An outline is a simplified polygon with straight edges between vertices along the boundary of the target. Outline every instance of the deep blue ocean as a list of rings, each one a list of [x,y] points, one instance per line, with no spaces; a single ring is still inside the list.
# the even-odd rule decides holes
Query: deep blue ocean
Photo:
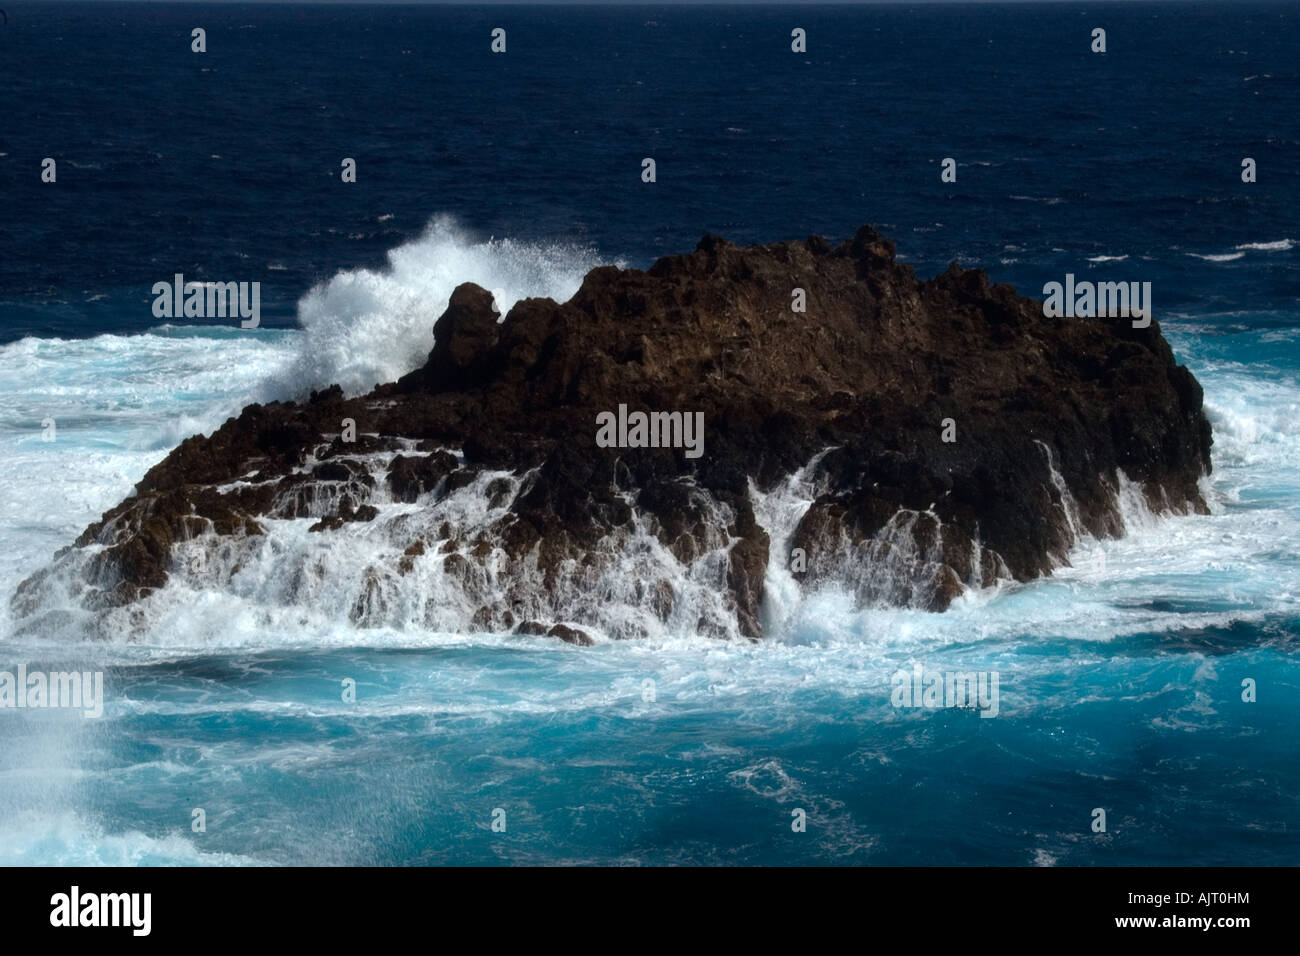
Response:
[[[0,863],[213,864],[1300,864],[1300,5],[1256,2],[740,7],[476,7],[8,2],[0,57],[0,667],[103,670],[105,716],[0,709]],[[464,280],[521,297],[567,298],[597,263],[642,267],[713,232],[742,243],[851,233],[872,222],[925,277],[957,260],[1033,295],[1064,276],[1152,282],[1155,318],[1202,385],[1215,439],[1208,517],[1128,513],[1125,539],[1083,543],[1050,579],[969,593],[944,614],[855,607],[849,594],[772,595],[773,634],[759,644],[678,633],[582,648],[529,637],[356,627],[270,580],[231,594],[176,591],[145,623],[145,637],[84,644],[60,633],[15,635],[7,597],[188,435],[209,432],[249,402],[295,397],[335,381],[356,394],[422,364],[451,289]],[[154,318],[151,286],[178,273],[188,280],[261,282],[261,328]],[[891,674],[922,662],[927,669],[996,670],[1001,676],[1000,715],[892,707]],[[359,575],[366,555],[337,554],[333,575]],[[943,158],[958,160],[957,183],[940,182]],[[507,53],[490,52],[493,28],[507,30]],[[793,28],[807,30],[807,53],[791,52]],[[1093,28],[1106,29],[1107,52],[1090,52]],[[356,183],[340,181],[343,158],[356,159]],[[207,52],[191,52],[193,28],[206,29]],[[43,158],[57,161],[57,182],[41,181]],[[1257,182],[1241,181],[1244,157],[1256,160]],[[641,181],[644,157],[656,159],[656,182]],[[342,679],[356,680],[356,702],[341,699]]]

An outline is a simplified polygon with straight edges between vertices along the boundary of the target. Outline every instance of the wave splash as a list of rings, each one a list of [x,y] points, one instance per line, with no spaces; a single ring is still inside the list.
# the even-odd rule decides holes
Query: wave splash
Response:
[[[548,297],[564,302],[576,292],[588,270],[605,263],[594,250],[570,243],[521,242],[509,239],[476,240],[448,214],[433,217],[421,237],[389,251],[387,268],[379,271],[364,269],[342,271],[304,295],[298,304],[298,321],[302,331],[297,355],[275,379],[276,390],[286,397],[301,397],[310,389],[338,383],[349,397],[367,392],[377,384],[390,382],[424,364],[433,343],[432,326],[447,306],[452,290],[468,281],[494,292],[502,314],[523,297]]]

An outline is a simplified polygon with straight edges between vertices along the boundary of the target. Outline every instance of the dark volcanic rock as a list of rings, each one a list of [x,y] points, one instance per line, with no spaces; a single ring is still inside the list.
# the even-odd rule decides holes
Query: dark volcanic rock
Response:
[[[559,624],[555,624],[547,632],[548,636],[556,637],[564,642],[581,646],[591,646],[594,642],[584,631]]]
[[[646,271],[597,268],[568,303],[524,299],[500,322],[486,290],[462,284],[434,326],[435,344],[426,365],[364,397],[346,398],[336,385],[303,402],[251,405],[209,437],[188,438],[45,570],[24,582],[12,602],[19,619],[40,617],[45,589],[60,586],[97,610],[153,599],[175,573],[205,587],[229,588],[257,553],[286,575],[285,599],[370,625],[509,631],[542,620],[576,622],[619,638],[665,631],[758,637],[763,631],[765,582],[789,574],[805,592],[828,586],[848,588],[861,603],[941,610],[967,588],[1050,573],[1081,534],[1122,535],[1119,493],[1130,482],[1156,512],[1204,511],[1198,483],[1209,468],[1211,436],[1198,383],[1174,358],[1156,323],[1136,330],[1128,319],[1044,318],[1040,303],[956,265],[929,282],[894,260],[894,245],[866,226],[838,248],[819,238],[744,248],[707,236],[692,254],[664,257]],[[597,447],[597,414],[629,411],[703,413],[703,449]],[[310,521],[317,550],[338,536],[369,543],[335,605],[320,605],[325,564],[317,552],[271,547],[280,521]],[[201,576],[180,555],[211,553]],[[581,643],[582,631],[559,625],[548,632]],[[791,311],[795,288],[806,292],[807,312]],[[955,422],[956,441],[943,441],[945,419]],[[355,441],[342,438],[347,419],[355,425]]]

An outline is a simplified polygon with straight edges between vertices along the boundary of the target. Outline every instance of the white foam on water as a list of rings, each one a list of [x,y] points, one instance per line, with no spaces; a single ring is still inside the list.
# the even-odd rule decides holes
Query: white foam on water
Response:
[[[749,493],[757,524],[769,534],[769,558],[765,574],[763,599],[760,616],[764,632],[769,635],[786,633],[790,619],[802,601],[802,590],[792,573],[791,559],[793,535],[799,523],[817,496],[817,490],[811,478],[828,449],[821,452],[778,487],[766,493],[761,492],[751,479]]]
[[[1294,248],[1295,242],[1291,239],[1276,240],[1278,241],[1266,242],[1248,243],[1235,246],[1234,248],[1238,250],[1277,251],[1288,251]]]
[[[1220,254],[1206,254],[1186,253],[1188,256],[1212,262],[1223,262],[1234,261],[1242,258],[1246,255],[1244,251]]]
[[[102,825],[86,819],[76,812],[67,810],[45,813],[25,813],[6,817],[0,825],[0,866],[112,867],[159,866],[238,866],[263,865],[261,861],[238,854],[206,852],[198,848],[190,837],[179,832],[160,837],[153,837],[137,830],[106,832]]]
[[[30,338],[0,346],[0,536],[6,543],[0,554],[0,586],[8,596],[19,580],[45,563],[54,551],[71,543],[85,527],[128,494],[147,471],[188,435],[211,431],[250,402],[266,399],[265,382],[292,357],[292,333],[241,334],[233,331],[164,328],[139,336],[104,335],[78,340]],[[8,599],[0,603],[0,622],[8,616]]]

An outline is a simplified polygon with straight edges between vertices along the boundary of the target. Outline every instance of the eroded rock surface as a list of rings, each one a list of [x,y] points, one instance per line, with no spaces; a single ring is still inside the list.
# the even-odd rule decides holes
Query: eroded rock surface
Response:
[[[765,588],[792,576],[804,594],[828,585],[848,589],[860,603],[942,610],[963,590],[1050,573],[1082,533],[1104,538],[1124,533],[1119,494],[1137,494],[1156,512],[1204,511],[1197,481],[1209,470],[1211,437],[1198,383],[1174,358],[1156,323],[1135,330],[1128,319],[1044,318],[1040,302],[956,265],[928,282],[894,259],[894,245],[868,227],[837,247],[820,238],[744,248],[707,236],[693,253],[662,258],[647,271],[595,268],[569,302],[524,299],[500,321],[487,290],[460,285],[434,326],[434,347],[425,366],[364,396],[347,398],[336,385],[300,403],[252,404],[210,436],[188,438],[49,566],[25,581],[11,601],[16,619],[36,628],[49,608],[74,603],[118,631],[148,619],[150,602],[174,588],[227,591],[254,603],[291,605],[365,626],[420,627],[453,631],[541,631],[574,643],[663,633],[762,636]],[[705,445],[698,459],[679,448],[600,448],[596,442],[598,413],[629,410],[703,412]],[[807,312],[791,311],[793,289],[806,292]],[[944,419],[954,422],[957,441],[943,442]],[[343,441],[344,420],[355,421],[356,440]]]

